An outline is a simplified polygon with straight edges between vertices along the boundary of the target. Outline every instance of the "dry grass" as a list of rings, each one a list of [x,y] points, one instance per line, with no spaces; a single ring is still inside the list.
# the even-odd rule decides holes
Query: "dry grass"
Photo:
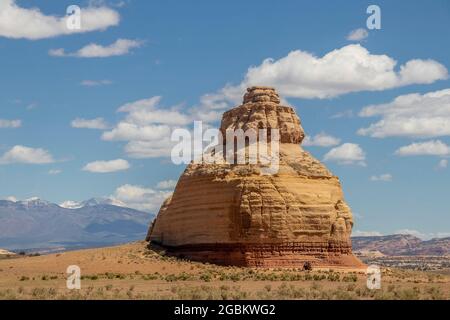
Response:
[[[180,260],[162,255],[148,249],[143,241],[120,246],[105,248],[84,250],[34,257],[24,257],[0,261],[0,299],[227,299],[409,299],[450,299],[450,276],[442,274],[393,269],[383,269],[382,290],[370,290],[366,288],[366,274],[333,270],[302,271],[297,269],[257,269],[219,266]],[[82,270],[81,290],[67,290],[66,285],[66,268],[70,265],[78,265]]]

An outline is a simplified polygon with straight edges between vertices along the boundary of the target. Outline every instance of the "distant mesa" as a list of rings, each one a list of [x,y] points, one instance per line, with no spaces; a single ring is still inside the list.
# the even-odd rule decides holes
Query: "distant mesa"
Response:
[[[300,120],[292,107],[281,105],[279,96],[273,87],[250,87],[244,95],[243,104],[228,111],[223,114],[220,131],[224,132],[228,129],[280,129],[280,157],[278,174],[272,175],[261,175],[261,166],[246,164],[220,164],[190,163],[180,178],[172,196],[164,202],[157,217],[149,228],[147,239],[154,246],[163,247],[168,254],[193,260],[225,265],[271,267],[303,267],[308,264],[318,267],[340,267],[359,268],[365,265],[352,254],[350,235],[353,224],[351,211],[344,199],[339,179],[300,146],[305,136]]]
[[[404,234],[396,234],[392,235],[359,237],[352,237],[353,249],[361,256],[370,256],[374,253],[378,252],[382,255],[391,256],[450,256],[450,237],[442,238],[436,238],[428,240],[423,240],[412,235]]]

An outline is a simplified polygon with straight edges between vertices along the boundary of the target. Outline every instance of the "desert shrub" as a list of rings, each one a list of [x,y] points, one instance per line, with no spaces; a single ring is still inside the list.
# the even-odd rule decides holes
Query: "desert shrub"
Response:
[[[205,273],[201,274],[199,278],[201,278],[199,279],[206,282],[210,282],[212,278],[210,274],[208,273]]]
[[[0,298],[2,299],[9,300],[13,300],[17,299],[16,295],[15,294],[12,290],[13,289],[7,289],[5,290],[0,290]]]
[[[279,299],[298,299],[307,298],[310,293],[303,288],[298,288],[291,284],[292,285],[288,285],[284,282],[275,292],[276,297]]]
[[[316,290],[321,290],[321,285],[317,283],[313,283],[311,287],[311,289]]]
[[[330,281],[340,281],[340,277],[339,273],[330,272],[327,278]]]
[[[247,299],[248,297],[248,293],[244,291],[238,290],[231,292],[231,299],[234,300],[240,300]]]
[[[129,290],[128,289],[127,293],[126,293],[129,299],[133,299],[134,296],[133,291]]]
[[[159,278],[160,277],[156,274],[144,274],[146,275],[142,275],[142,279],[145,280],[155,280]]]
[[[343,282],[356,282],[358,278],[357,279],[357,275],[353,274],[349,274],[351,275],[345,275],[342,279]]]
[[[410,289],[405,289],[397,291],[396,292],[396,297],[401,300],[415,300],[419,299],[419,292],[416,291],[418,290]]]
[[[52,297],[56,296],[57,292],[58,291],[54,288],[49,288],[47,291],[47,296],[48,294],[51,298]]]
[[[350,300],[354,299],[354,295],[351,292],[343,290],[335,290],[332,295],[333,298],[340,300]]]
[[[104,278],[105,276],[106,278],[111,280],[112,279],[122,279],[120,280],[126,279],[126,275],[124,274],[107,272],[104,274]],[[95,278],[94,280],[96,280]]]
[[[441,291],[439,287],[431,287],[427,289],[426,288],[426,293],[428,294],[430,299],[435,300],[439,300],[444,299],[444,296]]]
[[[178,279],[182,281],[192,280],[190,279],[192,279],[192,275],[189,274],[185,272],[182,272],[182,273],[178,275]]]
[[[237,273],[232,273],[231,275],[230,273],[229,279],[235,282],[240,280],[241,278],[241,276]]]
[[[169,282],[179,281],[183,281],[192,280],[193,278],[193,276],[192,275],[185,272],[183,272],[177,275],[173,274],[166,275],[163,279]],[[158,276],[156,272],[155,274],[151,274],[144,276],[146,277],[145,280],[154,280],[158,278]]]
[[[314,274],[313,276],[313,280],[318,281],[326,279],[326,276],[322,274],[320,275],[318,274]]]
[[[171,282],[177,281],[177,279],[176,275],[172,274],[168,274],[170,275],[166,275],[164,279],[166,280],[164,281]]]
[[[46,293],[46,292],[45,288],[33,288],[31,292],[31,294],[33,297],[40,298],[44,298]]]
[[[310,273],[306,273],[308,274],[305,274],[304,279],[307,281],[309,281],[313,279],[313,277]]]
[[[302,279],[303,278],[302,275],[298,274],[289,273],[285,272],[287,273],[282,273],[280,277],[280,280],[285,281],[297,281]]]
[[[347,291],[354,291],[356,288],[356,284],[352,283],[352,284],[347,285]]]

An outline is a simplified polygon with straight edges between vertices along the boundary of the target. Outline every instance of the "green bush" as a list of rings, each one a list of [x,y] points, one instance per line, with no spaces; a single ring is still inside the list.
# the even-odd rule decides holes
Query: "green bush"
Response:
[[[202,280],[206,282],[210,282],[212,278],[210,274],[208,273],[204,273],[200,275],[200,280]]]

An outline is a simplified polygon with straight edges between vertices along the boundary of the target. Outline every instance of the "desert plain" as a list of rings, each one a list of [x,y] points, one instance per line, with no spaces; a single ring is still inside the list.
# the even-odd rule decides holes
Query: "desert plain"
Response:
[[[293,268],[248,268],[220,266],[207,263],[193,262],[168,256],[164,252],[152,250],[144,240],[132,243],[110,247],[80,250],[37,256],[25,256],[3,257],[0,261],[0,299],[87,299],[92,300],[103,299],[220,299],[226,300],[257,299],[384,299],[450,299],[450,274],[449,270],[419,271],[388,267],[381,267],[382,274],[381,289],[372,291],[366,287],[367,275],[360,269],[322,269],[304,270]],[[78,265],[81,270],[81,289],[68,290],[66,283],[68,275],[66,271],[69,265]]]

